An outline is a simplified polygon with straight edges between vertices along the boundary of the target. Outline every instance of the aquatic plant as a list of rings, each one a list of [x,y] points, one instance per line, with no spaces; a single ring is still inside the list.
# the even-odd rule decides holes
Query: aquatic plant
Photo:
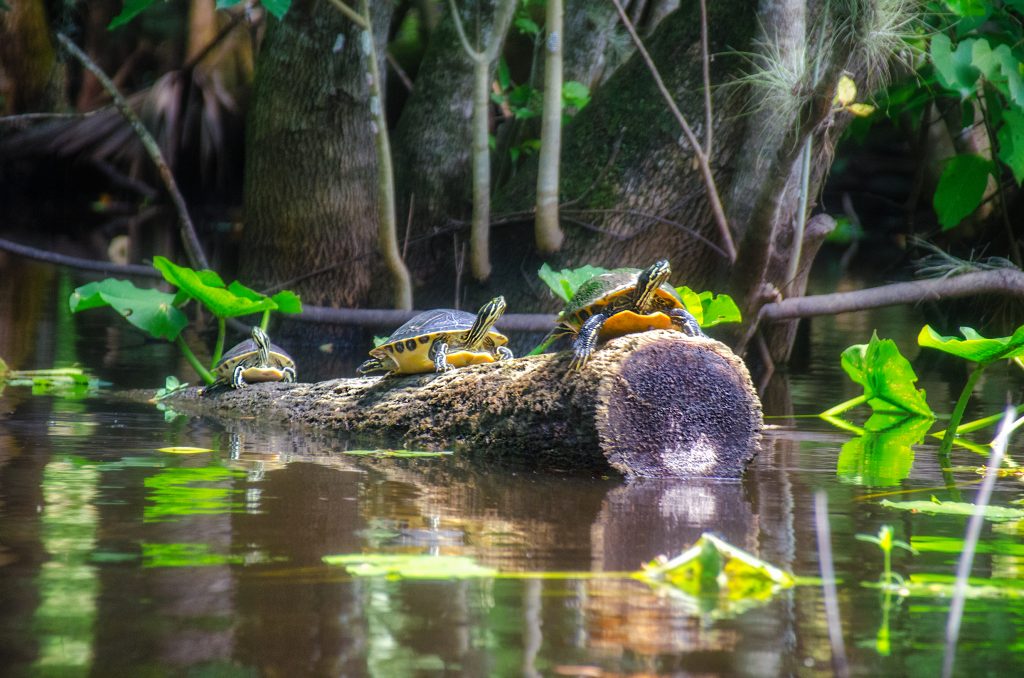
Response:
[[[271,312],[298,313],[302,310],[301,300],[293,292],[285,290],[268,297],[236,281],[227,286],[216,271],[206,269],[197,271],[174,263],[162,256],[155,256],[152,264],[178,292],[173,294],[150,288],[140,288],[130,281],[110,278],[80,286],[70,295],[69,305],[72,312],[79,312],[95,308],[110,307],[130,323],[153,337],[174,343],[205,382],[209,385],[214,380],[211,371],[221,358],[226,330],[226,319],[261,313],[260,327],[266,330]],[[201,363],[182,335],[182,331],[189,323],[183,309],[189,301],[195,301],[217,319],[218,330],[209,369]]]

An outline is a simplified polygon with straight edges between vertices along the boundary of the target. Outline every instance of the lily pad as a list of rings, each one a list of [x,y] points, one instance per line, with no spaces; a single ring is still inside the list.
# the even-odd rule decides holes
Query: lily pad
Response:
[[[136,287],[130,280],[106,279],[78,287],[70,296],[69,303],[72,312],[78,312],[94,308],[109,306],[132,324],[154,337],[173,341],[187,324],[187,318],[174,304],[174,296],[154,289]]]
[[[276,309],[276,303],[270,298],[253,291],[237,282],[233,284],[233,289],[226,288],[223,282],[215,272],[206,270],[198,271],[177,265],[164,257],[156,256],[152,265],[161,272],[166,280],[177,287],[184,293],[203,304],[210,312],[219,317],[226,318],[253,314]]]

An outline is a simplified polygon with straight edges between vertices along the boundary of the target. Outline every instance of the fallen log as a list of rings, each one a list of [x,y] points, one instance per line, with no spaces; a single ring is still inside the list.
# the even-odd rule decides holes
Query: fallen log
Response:
[[[345,433],[350,439],[373,444],[432,450],[448,449],[481,460],[537,469],[614,469],[629,477],[738,477],[757,451],[762,423],[760,404],[744,363],[725,345],[712,339],[688,337],[676,331],[661,330],[623,336],[600,346],[581,373],[568,373],[569,351],[462,368],[443,374],[343,379],[297,384],[271,383],[200,397],[194,391],[174,398],[173,407],[182,412],[293,422]]]

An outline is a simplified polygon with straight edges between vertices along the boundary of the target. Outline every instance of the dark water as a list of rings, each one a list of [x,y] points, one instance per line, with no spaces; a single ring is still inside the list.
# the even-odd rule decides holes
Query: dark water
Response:
[[[779,417],[744,481],[625,481],[485,469],[454,458],[369,459],[344,455],[345,441],[260,428],[256,421],[228,425],[181,417],[169,421],[155,408],[105,395],[33,394],[25,387],[8,387],[0,396],[0,673],[5,675],[374,676],[833,675],[822,587],[811,583],[740,605],[671,594],[625,576],[593,576],[633,570],[660,554],[675,555],[707,530],[799,576],[819,576],[819,553],[814,528],[814,492],[827,493],[845,650],[853,675],[939,675],[949,602],[942,594],[884,598],[872,587],[883,567],[878,547],[854,538],[892,524],[897,538],[920,544],[963,537],[966,520],[899,512],[879,505],[880,498],[972,501],[984,459],[968,449],[955,451],[945,474],[931,438],[900,455],[882,454],[816,418]],[[19,285],[0,285],[0,355],[17,368],[45,367],[79,361],[118,386],[155,388],[177,367],[173,353],[101,318],[69,317],[58,303],[75,283],[42,268],[13,264]],[[1024,563],[1021,522],[986,524],[973,576],[1000,582],[1001,597],[968,600],[957,657],[957,675],[1018,675],[1024,663],[1024,601],[1009,594],[1020,590]],[[837,365],[842,347],[866,341],[875,327],[915,358],[918,312],[901,309],[816,320],[802,370],[773,382],[765,400],[767,415],[811,414],[856,393]],[[322,557],[358,553],[464,556],[501,573],[494,577],[420,580],[354,576]],[[965,374],[924,356],[915,362],[931,400],[949,410]],[[952,575],[958,553],[924,551],[915,556],[896,551],[893,566],[902,575]],[[980,386],[974,416],[1001,408],[1008,389],[1020,400],[1018,379],[997,370]],[[992,503],[1007,506],[1022,496],[1019,478],[1000,479]],[[213,450],[195,455],[168,455],[157,448],[188,445]]]

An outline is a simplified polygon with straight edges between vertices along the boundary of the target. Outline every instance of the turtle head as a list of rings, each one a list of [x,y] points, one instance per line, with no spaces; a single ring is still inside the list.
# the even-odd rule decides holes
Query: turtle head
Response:
[[[254,341],[258,355],[259,361],[261,365],[268,365],[270,361],[269,355],[271,343],[269,336],[258,326],[253,326],[251,333],[252,340]]]
[[[485,304],[478,312],[476,320],[466,336],[465,343],[466,347],[471,348],[475,347],[479,345],[498,319],[502,316],[506,308],[506,303],[503,296],[498,296]]]
[[[669,279],[671,272],[669,261],[664,259],[658,261],[640,273],[637,280],[634,298],[634,308],[641,313],[645,313],[651,301],[655,296],[658,289]]]

